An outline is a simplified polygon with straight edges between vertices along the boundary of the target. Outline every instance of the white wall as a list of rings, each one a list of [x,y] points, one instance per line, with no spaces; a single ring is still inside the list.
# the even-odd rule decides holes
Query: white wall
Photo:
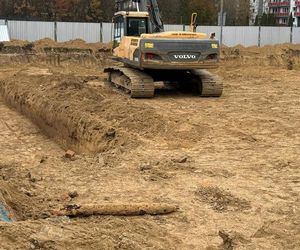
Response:
[[[100,23],[80,23],[58,22],[56,32],[58,41],[60,42],[77,39],[82,39],[88,42],[97,42],[102,41],[106,43],[111,41],[112,35],[112,23],[102,23],[102,32]],[[8,26],[11,39],[16,39],[32,41],[47,38],[55,39],[55,26],[54,22],[43,22],[21,21],[8,21]],[[228,46],[234,46],[240,44],[244,46],[253,46],[258,45],[259,35],[259,28],[254,26],[238,26],[234,27],[230,26],[223,26],[223,43]],[[261,46],[275,44],[290,43],[290,27],[261,27]],[[220,39],[220,26],[197,26],[197,32],[210,33],[216,33],[216,38]],[[184,27],[183,25],[169,25],[165,24],[165,31],[182,31]],[[300,44],[300,27],[293,29],[293,43],[297,43]],[[188,26],[185,26],[185,31],[188,30]],[[0,20],[0,22],[4,22],[4,20]]]
[[[164,25],[164,30],[167,31],[183,31],[183,27],[185,26],[182,25]]]
[[[89,43],[92,43],[99,42],[101,37],[100,23],[78,23],[62,22],[58,22],[57,25],[57,41],[59,42],[63,42],[76,39],[80,39],[84,40]]]
[[[7,26],[5,25],[1,25],[0,23],[0,42],[3,42],[10,41],[10,38]]]
[[[257,27],[251,26],[242,27],[238,26],[236,27],[224,26],[223,31],[223,43],[227,46],[234,46],[239,45],[239,44],[247,47],[252,46],[258,46],[259,28]]]
[[[300,27],[298,28],[294,28],[293,31],[293,43],[296,44],[300,44]]]
[[[110,23],[103,23],[102,28],[102,32],[103,42],[106,43],[110,42],[112,39],[112,24]]]
[[[290,41],[290,34],[291,28],[289,27],[262,27],[261,30],[261,46],[268,45],[280,44],[285,43],[289,43]],[[300,40],[298,40],[298,43],[300,43]]]
[[[49,38],[54,40],[54,23],[52,22],[43,22],[23,21],[8,21],[8,26],[11,39],[15,39],[33,41],[39,40],[45,38]]]

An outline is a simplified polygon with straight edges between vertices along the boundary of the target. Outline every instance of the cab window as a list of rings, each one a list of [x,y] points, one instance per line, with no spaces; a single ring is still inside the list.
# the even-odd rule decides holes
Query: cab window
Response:
[[[124,20],[122,16],[119,16],[115,18],[114,23],[114,47],[117,47],[119,44],[121,40],[121,39],[124,35]]]
[[[148,33],[147,20],[146,18],[128,18],[127,21],[127,35],[130,36],[139,36],[144,33]]]

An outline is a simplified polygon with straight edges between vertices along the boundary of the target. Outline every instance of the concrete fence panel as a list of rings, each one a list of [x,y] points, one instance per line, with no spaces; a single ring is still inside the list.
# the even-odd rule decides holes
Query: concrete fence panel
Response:
[[[8,21],[8,27],[11,40],[12,39],[34,41],[45,38],[50,38],[54,40],[57,36],[57,41],[62,42],[77,39],[81,39],[87,42],[92,43],[101,41],[108,44],[112,39],[112,23],[82,23],[58,22],[55,30],[55,22],[13,21]],[[257,46],[259,43],[259,27],[253,26],[223,26],[223,44],[230,46],[234,46],[240,44],[246,47],[251,46]],[[300,43],[300,28],[294,28],[291,34],[291,27],[261,27],[260,42],[261,46],[286,43],[290,43],[292,38],[292,43]],[[221,28],[218,26],[197,26],[197,32],[208,33],[216,33],[216,38],[220,40]],[[169,25],[164,25],[165,31],[188,31],[189,26],[177,25]],[[1,19],[0,24],[5,24],[5,20]]]
[[[223,29],[223,43],[227,46],[231,46],[242,45],[246,47],[253,46],[258,46],[259,28],[257,27],[247,27],[234,26],[236,27],[228,26],[224,26]]]
[[[11,39],[16,39],[23,40],[34,41],[46,38],[54,39],[54,22],[43,22],[23,21],[8,21],[8,26]]]
[[[8,27],[5,25],[1,25],[0,23],[0,42],[3,42],[10,41],[10,35],[9,37]]]
[[[112,23],[103,23],[102,27],[103,41],[104,43],[108,43],[108,42],[112,41],[112,30],[113,26]]]
[[[78,23],[62,22],[58,22],[57,25],[57,41],[59,42],[63,42],[76,39],[81,39],[89,43],[92,43],[99,42],[101,38],[101,27],[100,23]]]
[[[167,31],[183,31],[183,25],[170,25],[166,24],[165,26],[164,24],[164,30]]]
[[[261,46],[268,45],[281,44],[286,43],[290,43],[290,34],[291,28],[289,27],[261,27]]]
[[[1,19],[0,20],[0,25],[5,25],[5,20]]]
[[[300,44],[300,27],[298,28],[294,28],[293,31],[293,41],[291,41],[295,44]]]

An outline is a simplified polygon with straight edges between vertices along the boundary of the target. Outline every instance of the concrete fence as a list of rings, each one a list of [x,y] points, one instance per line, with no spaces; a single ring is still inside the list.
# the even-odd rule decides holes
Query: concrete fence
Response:
[[[84,23],[64,22],[16,21],[10,20],[6,22],[4,20],[0,20],[0,24],[4,24],[7,23],[11,39],[34,41],[45,38],[49,38],[61,42],[77,39],[82,39],[89,43],[102,42],[106,43],[111,41],[112,35],[112,23]],[[223,37],[223,44],[230,46],[234,46],[239,44],[247,47],[250,46],[260,46],[287,43],[296,43],[300,44],[300,28],[280,27],[267,27],[245,26],[225,26],[222,31]],[[197,26],[197,32],[212,33],[216,33],[216,37],[220,40],[221,26]],[[184,25],[165,25],[165,31],[181,31],[188,30],[189,27]]]

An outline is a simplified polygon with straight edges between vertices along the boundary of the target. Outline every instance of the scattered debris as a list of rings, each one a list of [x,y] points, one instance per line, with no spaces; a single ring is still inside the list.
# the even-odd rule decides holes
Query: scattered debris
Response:
[[[71,150],[67,150],[65,154],[65,157],[69,159],[71,159],[75,156],[75,152]]]
[[[180,157],[172,159],[173,162],[176,163],[186,163],[188,159],[188,157],[187,156],[183,156],[181,157]]]
[[[107,130],[106,135],[107,137],[114,138],[116,134],[116,132],[114,128],[111,128]]]
[[[141,171],[151,170],[152,168],[153,167],[149,164],[142,164],[142,166],[141,164],[139,168],[140,170]]]
[[[0,203],[0,221],[2,221],[10,223],[12,222],[12,220],[10,216],[8,211],[6,210],[5,206]]]
[[[40,159],[40,163],[42,163],[47,162],[45,161],[49,158],[46,156],[42,156],[41,161]]]
[[[31,192],[22,187],[20,190],[20,191],[29,197],[33,197],[34,195],[35,194]]]
[[[78,192],[76,191],[72,191],[68,193],[68,196],[72,199],[78,197]]]

